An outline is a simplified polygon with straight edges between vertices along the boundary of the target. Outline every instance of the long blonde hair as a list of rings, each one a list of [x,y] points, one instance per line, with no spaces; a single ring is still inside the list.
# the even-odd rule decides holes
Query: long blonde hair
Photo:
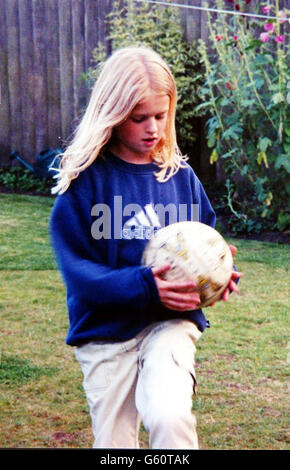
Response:
[[[167,181],[172,175],[176,173],[185,159],[181,154],[176,141],[175,118],[177,95],[175,81],[167,64],[160,56],[151,49],[146,47],[127,47],[115,51],[106,61],[92,91],[89,103],[83,117],[76,130],[73,140],[62,155],[61,164],[54,178],[58,179],[57,185],[52,189],[52,193],[62,193],[66,191],[72,180],[78,177],[79,173],[85,170],[100,154],[102,149],[109,144],[114,128],[126,120],[136,105],[143,100],[149,89],[160,94],[167,94],[170,98],[170,104],[165,135],[154,150],[152,157],[160,169],[156,174],[157,180],[161,182]]]

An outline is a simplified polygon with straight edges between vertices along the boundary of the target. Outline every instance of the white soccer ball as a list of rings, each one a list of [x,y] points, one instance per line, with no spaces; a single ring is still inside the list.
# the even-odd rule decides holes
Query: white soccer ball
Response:
[[[198,308],[205,307],[218,300],[230,281],[233,268],[233,261],[232,254],[228,245],[219,232],[209,226],[199,222],[187,221],[172,224],[158,230],[146,246],[142,258],[142,264],[149,267],[158,267],[170,263],[171,269],[162,275],[163,279],[170,281],[175,281],[192,280],[197,284],[200,295],[201,303]]]

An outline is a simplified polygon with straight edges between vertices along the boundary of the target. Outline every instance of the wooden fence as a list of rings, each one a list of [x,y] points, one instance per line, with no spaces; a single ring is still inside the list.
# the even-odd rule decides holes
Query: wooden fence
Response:
[[[16,148],[26,160],[33,163],[38,152],[48,147],[55,148],[63,145],[64,141],[68,139],[87,100],[89,93],[86,83],[81,80],[82,73],[86,72],[91,63],[92,51],[100,40],[104,41],[107,34],[105,17],[111,9],[114,0],[0,0],[0,78],[1,82],[0,129],[0,166],[9,164],[9,153]],[[183,27],[188,40],[201,37],[206,39],[206,13],[196,10],[180,9]],[[201,0],[182,0],[182,4],[200,5],[205,3]]]
[[[91,63],[92,51],[100,40],[104,41],[107,34],[105,18],[112,7],[113,0],[0,0],[0,77],[1,83],[0,128],[0,166],[8,164],[10,151],[17,149],[24,158],[30,162],[34,161],[37,153],[48,147],[59,147],[68,139],[85,104],[89,93],[88,87],[81,79],[82,73],[86,72]],[[184,28],[189,39],[203,35],[203,21],[204,13],[182,10]],[[194,1],[197,5],[202,0]]]

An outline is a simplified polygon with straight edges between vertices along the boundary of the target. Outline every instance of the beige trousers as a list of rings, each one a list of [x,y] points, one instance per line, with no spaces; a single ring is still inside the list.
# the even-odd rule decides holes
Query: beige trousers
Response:
[[[141,420],[149,434],[149,444],[151,449],[198,449],[195,417],[192,413],[192,397],[196,380],[194,367],[195,343],[202,334],[191,321],[175,319],[150,325],[134,338],[128,341],[119,343],[93,342],[76,348],[76,356],[81,365],[84,377],[83,384],[89,405],[93,431],[95,448],[139,448],[138,435]]]

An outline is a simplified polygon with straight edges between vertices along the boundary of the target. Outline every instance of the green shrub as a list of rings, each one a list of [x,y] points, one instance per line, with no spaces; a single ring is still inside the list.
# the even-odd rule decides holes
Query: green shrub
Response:
[[[178,102],[176,119],[177,137],[182,153],[190,155],[193,145],[198,137],[194,129],[197,115],[195,108],[197,104],[197,89],[201,83],[201,76],[199,72],[199,56],[196,43],[188,44],[185,40],[178,9],[160,7],[156,5],[150,6],[144,3],[138,4],[130,0],[126,0],[122,9],[119,1],[115,1],[113,11],[107,16],[107,22],[109,26],[109,32],[108,39],[113,50],[132,45],[141,45],[150,46],[166,60],[172,71],[176,81],[178,92]],[[100,67],[106,58],[105,48],[100,42],[93,55],[96,66],[90,69],[86,77],[90,83],[94,82],[98,74]]]
[[[4,167],[0,169],[0,185],[6,188],[11,191],[32,192],[40,194],[50,194],[50,191],[53,184],[52,178],[41,179],[36,177],[27,169],[20,167]]]
[[[208,147],[212,149],[211,164],[216,162],[224,173],[225,189],[222,202],[227,208],[227,227],[233,232],[259,232],[263,230],[285,230],[290,228],[289,202],[290,186],[289,178],[290,166],[290,117],[287,111],[289,100],[290,75],[286,60],[289,47],[286,40],[287,34],[282,34],[283,23],[276,20],[263,21],[239,16],[219,15],[214,23],[209,16],[208,26],[210,33],[209,42],[200,41],[199,49],[204,67],[206,81],[198,92],[203,104],[198,105],[197,110],[207,116],[206,126]],[[272,7],[272,16],[281,15],[277,1],[276,8]],[[226,9],[226,2],[218,0],[218,8]]]

